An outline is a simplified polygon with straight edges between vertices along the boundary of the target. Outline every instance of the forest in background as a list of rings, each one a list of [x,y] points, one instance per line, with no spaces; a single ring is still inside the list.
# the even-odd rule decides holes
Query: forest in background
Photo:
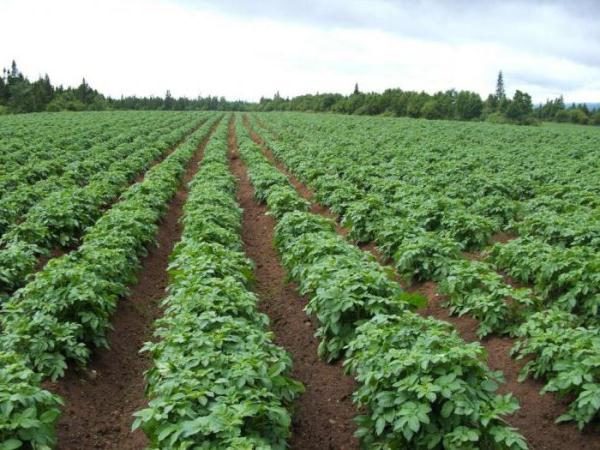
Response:
[[[222,97],[213,96],[190,98],[172,96],[168,89],[164,96],[143,97],[131,96],[114,99],[104,95],[91,87],[84,78],[78,87],[53,86],[47,74],[32,82],[19,69],[14,60],[9,68],[4,68],[0,80],[0,114],[63,111],[120,110],[177,110],[250,111],[296,111],[329,112],[360,115],[381,115],[416,118],[476,121],[484,120],[497,123],[513,123],[533,126],[543,121],[550,121],[588,125],[600,125],[600,109],[593,109],[584,104],[566,105],[562,96],[534,106],[528,93],[516,90],[511,99],[506,95],[503,74],[499,73],[495,91],[484,100],[477,92],[449,90],[432,94],[414,91],[406,91],[399,88],[387,89],[383,93],[361,92],[357,83],[352,94],[326,93],[309,94],[288,98],[281,97],[278,92],[271,98],[261,98],[258,103],[237,100],[232,101]]]

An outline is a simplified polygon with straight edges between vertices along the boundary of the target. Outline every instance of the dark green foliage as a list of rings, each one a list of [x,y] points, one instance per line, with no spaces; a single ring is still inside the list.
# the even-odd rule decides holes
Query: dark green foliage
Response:
[[[467,120],[480,119],[483,107],[483,103],[481,97],[475,93],[467,91],[460,91],[456,98],[456,115],[459,120]]]
[[[267,331],[268,318],[257,310],[257,298],[248,290],[252,279],[252,264],[241,251],[241,211],[235,201],[235,182],[227,167],[227,122],[223,121],[206,147],[202,166],[190,186],[190,192],[184,210],[184,232],[171,257],[169,294],[163,303],[165,314],[157,323],[156,342],[147,343],[144,348],[154,358],[154,365],[147,373],[147,393],[151,400],[147,408],[137,413],[134,428],[141,427],[151,440],[152,448],[243,449],[257,448],[285,450],[291,422],[290,414],[287,409],[293,400],[303,389],[301,384],[290,378],[291,358],[284,350],[273,343],[272,334]]]
[[[106,96],[91,87],[84,78],[77,87],[52,86],[48,74],[33,82],[20,72],[14,60],[9,70],[4,69],[3,74],[0,78],[0,115],[4,112],[15,113],[71,111],[100,111],[109,109],[122,110],[176,110],[180,111],[199,110],[223,111],[230,110],[238,111],[250,109],[252,104],[241,100],[229,101],[222,97],[210,96],[191,99],[185,97],[173,98],[168,90],[164,98],[160,97],[123,97],[115,99]]]
[[[503,396],[495,394],[502,377],[500,372],[492,372],[486,365],[484,348],[477,344],[466,344],[448,324],[431,319],[426,319],[407,311],[403,315],[377,316],[356,329],[356,338],[349,344],[345,364],[346,369],[355,375],[360,387],[353,395],[358,407],[365,407],[369,413],[358,418],[358,433],[365,448],[382,450],[394,448],[463,450],[470,449],[527,450],[526,442],[516,429],[506,425],[502,417],[517,410],[519,404],[510,394]]]
[[[54,428],[60,413],[61,400],[55,395],[41,388],[41,376],[31,371],[20,356],[12,352],[1,350],[0,355],[0,448],[4,450],[25,449],[49,450],[55,447],[56,441]]]
[[[524,358],[528,360],[521,372],[521,381],[530,375],[536,378],[545,377],[548,381],[541,393],[555,392],[561,395],[574,397],[567,412],[558,418],[557,422],[575,421],[580,429],[600,416],[600,336],[597,328],[580,326],[580,319],[571,314],[555,309],[535,314],[519,328],[518,334],[521,338],[512,351],[520,359]]]
[[[202,110],[223,111],[291,111],[332,112],[360,115],[391,115],[402,117],[455,120],[486,120],[497,123],[515,123],[529,125],[536,124],[529,95],[523,92],[512,100],[506,97],[502,72],[499,73],[495,95],[490,94],[484,102],[476,92],[448,90],[430,94],[423,92],[407,91],[397,88],[387,89],[382,93],[364,93],[359,90],[357,82],[351,95],[345,95],[333,93],[300,95],[292,98],[284,98],[277,92],[272,99],[263,97],[256,103],[239,100],[232,101],[216,96],[190,98],[184,97],[174,98],[168,88],[164,97],[123,97],[116,99],[105,96],[94,89],[83,79],[81,84],[74,88],[54,87],[47,74],[32,83],[20,72],[13,61],[12,69],[4,72],[4,76],[0,78],[0,114],[48,111],[156,110],[179,111]],[[585,104],[573,105],[566,111],[562,97],[556,100],[550,100],[536,108],[535,115],[538,119],[572,123],[600,125],[600,112],[590,111]]]
[[[533,112],[533,108],[531,99],[530,95],[519,90],[516,90],[512,100],[506,109],[505,114],[507,118],[514,121],[518,123],[523,123],[531,116]]]
[[[399,116],[420,117],[431,119],[443,119],[476,120],[481,119],[483,103],[479,94],[469,91],[462,91],[458,92],[451,90],[430,95],[424,92],[404,91],[400,89],[389,89],[381,93],[365,93],[355,90],[351,95],[345,96],[338,94],[308,94],[289,99],[278,98],[268,99],[263,97],[255,108],[259,111],[278,111],[282,110],[324,112],[328,111],[356,115],[376,115],[383,114]]]
[[[216,116],[192,135],[162,162],[148,171],[143,181],[133,185],[123,194],[121,201],[103,215],[94,225],[87,229],[79,249],[64,256],[52,260],[23,288],[17,291],[12,298],[5,302],[0,321],[3,331],[0,341],[2,348],[11,350],[21,355],[36,372],[55,379],[63,375],[69,361],[82,365],[86,363],[93,347],[106,346],[106,332],[110,325],[110,315],[114,311],[118,298],[127,292],[127,287],[134,279],[140,258],[144,255],[146,247],[152,242],[157,228],[156,223],[165,211],[167,202],[176,191],[187,162],[195,152],[199,143],[206,135],[217,118]]]
[[[479,344],[467,344],[446,324],[414,314],[409,310],[424,303],[422,297],[405,293],[393,279],[392,272],[338,235],[332,222],[303,211],[283,213],[276,227],[275,245],[291,278],[298,282],[301,293],[311,297],[305,311],[318,317],[319,355],[329,360],[346,356],[346,368],[358,381],[359,387],[354,396],[354,401],[365,413],[357,419],[359,426],[357,433],[364,447],[371,449],[413,448],[418,449],[476,449],[519,450],[528,447],[516,430],[506,425],[501,416],[514,412],[519,407],[511,395],[501,396],[495,394],[501,376],[487,369],[484,349]],[[241,156],[248,164],[251,178],[258,178],[269,171],[277,171],[260,153],[260,149],[252,144],[243,126],[237,128],[238,141],[245,145]],[[350,213],[358,215],[377,204],[368,202]],[[277,184],[267,189],[277,189]]]

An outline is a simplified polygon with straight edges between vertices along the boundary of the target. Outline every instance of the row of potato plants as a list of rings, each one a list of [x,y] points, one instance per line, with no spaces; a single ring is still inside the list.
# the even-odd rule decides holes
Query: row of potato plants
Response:
[[[600,302],[600,265],[594,245],[594,234],[588,226],[579,234],[568,230],[558,237],[548,239],[553,245],[534,237],[524,237],[493,246],[486,261],[469,261],[461,253],[470,246],[462,235],[474,237],[472,243],[485,243],[493,229],[488,227],[486,233],[477,233],[483,229],[466,216],[458,214],[460,203],[453,199],[442,199],[419,186],[407,187],[405,181],[381,180],[365,171],[365,167],[349,162],[334,175],[329,172],[327,162],[315,155],[295,150],[310,144],[292,140],[293,144],[271,137],[267,131],[264,136],[275,154],[316,191],[318,199],[342,216],[342,223],[353,228],[350,234],[359,241],[374,239],[383,254],[394,261],[398,271],[408,279],[439,281],[439,291],[447,297],[446,302],[453,313],[471,315],[480,321],[478,335],[483,336],[493,333],[508,333],[519,338],[528,351],[527,355],[570,376],[565,361],[583,371],[583,377],[574,376],[574,382],[558,389],[550,377],[546,389],[575,397],[568,415],[560,417],[575,420],[580,427],[598,417],[600,410],[600,401],[597,395],[589,397],[600,385],[600,374],[589,365],[578,365],[576,353],[562,354],[527,344],[536,341],[536,312],[558,310],[577,314],[577,320],[571,322],[559,333],[556,326],[551,331],[568,337],[571,346],[581,348],[586,354],[596,351],[595,342],[581,338],[581,333],[572,331],[575,327],[585,333],[598,333],[598,306]],[[542,195],[529,201],[538,203],[537,217],[548,209],[548,203],[563,204],[569,190],[558,187],[543,190]],[[349,172],[383,188],[379,191],[361,189],[340,175]],[[533,284],[532,289],[513,287],[497,272],[500,268],[519,282]],[[585,236],[587,246],[563,247],[565,236],[571,236],[571,244]],[[522,375],[540,377],[550,372],[536,373],[523,368]],[[547,201],[549,193],[558,195],[554,202]],[[588,201],[589,215],[596,205]],[[546,235],[551,236],[553,227],[549,224]],[[508,213],[506,223],[516,220]],[[312,136],[322,137],[311,128]],[[526,218],[519,223],[530,226]],[[500,215],[507,213],[505,209],[499,208]],[[514,354],[522,354],[517,346]],[[399,199],[400,207],[394,206]],[[564,210],[574,212],[572,207]]]
[[[479,320],[478,335],[483,336],[493,333],[508,333],[522,339],[513,352],[524,357],[519,345],[527,347],[527,356],[536,358],[540,364],[555,366],[553,374],[562,373],[563,380],[572,379],[569,383],[556,384],[549,372],[534,372],[524,368],[521,376],[545,377],[548,382],[543,392],[551,391],[574,398],[567,413],[557,420],[574,420],[580,428],[598,418],[600,411],[600,374],[592,364],[581,363],[581,354],[593,354],[598,350],[597,341],[584,338],[590,334],[598,334],[597,321],[600,298],[600,262],[597,252],[589,247],[564,248],[529,238],[519,238],[508,243],[494,245],[489,261],[469,261],[462,256],[460,246],[450,237],[426,229],[427,223],[410,220],[419,215],[430,221],[435,220],[434,207],[421,212],[416,204],[401,216],[409,219],[384,218],[380,227],[374,226],[376,240],[385,255],[393,259],[399,272],[407,277],[422,281],[432,279],[439,282],[439,291],[446,296],[451,311],[460,315],[469,314]],[[551,330],[558,336],[564,336],[570,348],[579,348],[580,352],[554,353],[550,347],[529,344],[540,341],[537,336],[538,324],[535,317],[529,318],[536,311],[551,311],[555,308],[567,312],[577,313],[577,320],[559,323]],[[535,296],[529,288],[517,288],[509,285],[497,271],[500,267],[518,282],[532,284]],[[348,209],[351,220],[345,215],[342,223],[352,227],[351,214],[367,202],[370,208],[374,203],[372,196],[360,205],[352,204]],[[375,217],[373,207],[361,217]]]
[[[47,121],[33,120],[30,116],[29,120],[10,121],[3,117],[0,122],[0,197],[24,185],[34,183],[51,175],[60,173],[64,165],[76,160],[86,153],[88,147],[95,137],[99,136],[106,137],[105,120],[94,123],[89,123],[84,120],[78,121],[81,125],[85,124],[89,132],[87,136],[83,126],[73,126],[70,136],[66,126],[67,122],[63,116],[62,120]],[[64,126],[60,128],[55,126],[59,121]]]
[[[598,308],[600,304],[600,260],[597,253],[588,247],[560,248],[529,238],[519,238],[504,244],[497,244],[491,249],[488,261],[469,261],[454,253],[439,251],[445,240],[433,236],[428,248],[438,250],[425,255],[436,260],[435,271],[422,278],[439,280],[438,291],[447,296],[447,302],[452,313],[469,314],[479,320],[478,334],[482,336],[492,333],[509,333],[519,339],[512,353],[520,358],[526,357],[547,369],[533,371],[527,366],[521,370],[521,379],[530,376],[548,380],[543,392],[555,392],[563,396],[572,397],[568,413],[559,417],[559,421],[574,420],[581,429],[600,416],[600,373],[587,356],[599,354],[598,340],[587,338],[598,334]],[[412,256],[402,252],[419,250],[420,241],[417,234],[403,233],[395,223],[388,226],[383,233],[391,238],[384,237],[380,242],[387,244],[403,237],[409,241],[395,249],[394,258],[398,266]],[[549,330],[540,326],[539,317],[559,317],[566,314],[572,319],[558,322]],[[516,281],[533,285],[534,295],[530,289],[509,286],[502,275],[498,274],[497,269],[502,269]],[[552,343],[557,340],[566,348],[577,351],[558,352]],[[427,259],[413,267],[427,269]],[[561,377],[562,383],[555,383],[555,377]]]
[[[50,251],[57,247],[65,249],[77,244],[80,235],[100,217],[105,209],[122,193],[138,174],[143,173],[154,161],[188,134],[191,128],[196,129],[203,120],[199,123],[189,122],[181,124],[175,129],[160,129],[131,142],[112,149],[114,155],[106,160],[108,164],[90,177],[89,183],[83,186],[69,185],[52,193],[29,210],[20,223],[4,234],[0,240],[0,292],[10,293],[26,283],[29,275],[35,272],[39,257],[43,255],[49,255]]]
[[[13,352],[2,349],[0,353],[0,449],[7,450],[22,449],[49,450],[55,447],[55,431],[56,422],[60,415],[60,409],[63,403],[59,397],[41,387],[42,376],[31,370],[21,356]]]
[[[405,208],[411,204],[430,203],[435,214],[431,226],[437,226],[437,218],[450,214],[442,228],[452,235],[454,215],[467,212],[474,216],[463,226],[467,241],[459,234],[457,239],[461,245],[477,247],[488,242],[475,237],[476,233],[507,229],[563,246],[589,246],[598,250],[600,231],[597,218],[600,211],[598,165],[597,134],[577,139],[577,153],[566,146],[573,146],[573,139],[566,139],[567,135],[531,136],[519,136],[523,142],[544,142],[539,147],[519,148],[512,137],[496,127],[491,129],[480,124],[442,126],[441,134],[437,137],[430,129],[440,124],[420,124],[414,121],[388,121],[351,118],[344,120],[337,117],[312,117],[280,114],[260,116],[279,134],[280,142],[295,146],[306,146],[311,157],[303,161],[303,154],[287,154],[300,176],[309,179],[327,177],[335,190],[345,188],[335,206],[343,211],[345,198],[352,203],[368,194],[383,196],[387,209]],[[511,134],[519,134],[523,131],[510,129]],[[364,231],[359,229],[355,232],[360,237]]]
[[[520,375],[521,381],[528,376],[536,378],[545,378],[547,382],[542,392],[555,392],[572,400],[567,411],[558,418],[558,422],[573,421],[582,429],[591,422],[599,418],[600,404],[600,334],[597,328],[585,327],[581,326],[579,317],[561,310],[552,309],[534,314],[519,328],[518,333],[521,338],[511,351],[516,357],[527,361]]]
[[[103,143],[115,135],[115,131],[123,134],[130,127],[134,128],[149,120],[169,120],[166,115],[160,118],[158,114],[153,117],[149,114],[125,112],[109,113],[60,113],[52,115],[43,114],[12,116],[4,116],[0,118],[0,197],[14,190],[37,182],[53,175],[60,175],[68,165],[89,155],[92,147]]]
[[[97,174],[106,170],[112,162],[123,160],[130,152],[129,144],[136,139],[151,143],[155,146],[162,136],[168,130],[190,122],[190,118],[180,117],[164,120],[164,118],[156,117],[141,123],[128,125],[124,130],[121,123],[109,134],[107,133],[103,142],[87,148],[68,161],[63,160],[59,161],[60,170],[32,184],[24,183],[8,193],[4,193],[0,199],[0,236],[19,222],[24,214],[34,205],[54,192],[69,187],[84,186]],[[59,154],[65,151],[61,149],[55,152]]]
[[[551,258],[546,258],[543,270],[568,280],[562,290],[577,298],[582,307],[574,311],[597,317],[597,308],[584,306],[588,303],[595,304],[597,268],[593,277],[587,276],[593,254],[597,255],[600,232],[600,203],[598,199],[597,159],[593,157],[598,151],[592,147],[573,156],[572,151],[555,156],[561,159],[561,172],[557,172],[555,161],[548,165],[548,154],[537,155],[537,151],[520,152],[519,159],[507,158],[496,150],[489,152],[482,145],[483,137],[477,139],[477,149],[466,155],[449,146],[443,155],[408,142],[432,160],[419,161],[441,169],[441,175],[429,169],[425,174],[421,167],[410,168],[410,156],[402,161],[394,160],[406,150],[393,141],[389,148],[376,152],[367,145],[347,159],[346,154],[337,153],[331,137],[318,147],[315,142],[325,137],[311,127],[301,134],[303,117],[293,126],[279,141],[281,157],[308,184],[312,183],[324,202],[330,202],[351,228],[357,240],[371,240],[377,237],[383,247],[399,233],[388,232],[389,225],[399,218],[410,220],[414,225],[441,235],[438,248],[428,249],[432,256],[414,264],[408,259],[401,262],[409,270],[422,270],[425,275],[447,270],[457,251],[480,247],[488,242],[492,232],[498,231],[497,224],[505,222],[506,228],[534,241],[542,254],[548,254],[546,243],[555,248]],[[502,175],[498,180],[493,172],[484,174],[496,184],[503,180],[505,185],[494,184],[481,189],[481,178],[468,173],[458,176],[457,169],[464,166],[475,172],[481,168],[473,163],[483,158]],[[545,306],[556,298],[543,294],[553,287],[540,276],[534,291],[545,300]],[[540,166],[525,178],[510,179],[516,169],[521,170],[523,162]],[[396,124],[372,126],[387,146],[386,131],[392,131]],[[360,128],[345,136],[335,136],[342,144],[350,137],[362,144]],[[491,227],[485,222],[497,215],[504,218]],[[309,148],[310,156],[284,147]],[[367,132],[366,136],[380,145],[373,135]],[[514,149],[503,148],[508,154],[515,154]],[[573,181],[573,172],[578,174],[578,184]],[[428,241],[433,245],[436,237],[434,233]],[[455,240],[459,248],[450,242],[445,237]],[[503,199],[497,198],[499,192],[505,192]],[[418,128],[418,124],[408,122],[412,128]],[[489,205],[482,210],[474,205]],[[452,189],[458,189],[458,195],[452,195]],[[520,263],[527,264],[527,258],[522,258]],[[507,198],[513,201],[505,208]],[[429,135],[423,144],[430,144]],[[339,125],[337,118],[331,121]]]
[[[573,211],[572,207],[557,212],[550,208],[537,207],[534,211],[525,215],[522,219],[513,221],[508,227],[521,236],[531,237],[552,245],[558,248],[582,248],[595,251],[600,251],[600,207],[590,211]]]
[[[521,237],[502,245],[495,245],[490,252],[490,260],[514,279],[522,283],[532,284],[536,292],[547,305],[552,305],[564,311],[576,314],[585,322],[595,325],[599,325],[600,309],[600,253],[587,247],[562,248],[550,245],[533,238]]]
[[[273,343],[273,335],[268,330],[268,317],[257,310],[257,299],[250,289],[253,279],[253,264],[244,254],[241,236],[241,211],[235,199],[236,183],[227,165],[228,124],[223,121],[206,147],[200,169],[189,186],[189,195],[184,207],[182,238],[173,251],[169,268],[170,280],[167,297],[163,300],[164,316],[157,321],[156,342],[148,342],[143,349],[152,355],[155,364],[147,373],[147,394],[150,399],[148,407],[137,413],[134,428],[141,427],[150,439],[152,448],[243,449],[285,449],[291,421],[289,408],[293,400],[304,388],[290,377],[291,358],[284,350]]]
[[[17,376],[21,379],[23,392],[31,394],[10,398],[11,403],[0,411],[11,426],[0,435],[9,448],[28,448],[42,442],[54,442],[54,411],[60,400],[40,390],[39,381],[48,377],[54,380],[63,376],[68,364],[85,366],[94,347],[107,347],[106,333],[110,326],[110,319],[119,298],[127,293],[127,286],[134,282],[136,273],[147,247],[155,238],[159,220],[166,211],[168,202],[175,194],[188,162],[196,152],[200,142],[208,136],[218,116],[213,116],[162,162],[150,169],[142,182],[132,185],[122,196],[120,201],[103,215],[85,234],[82,245],[76,251],[52,260],[26,286],[19,290],[4,304],[0,313],[0,347],[10,360],[16,361],[12,365],[0,366],[0,380],[9,382]],[[12,386],[0,385],[0,393],[11,392]]]
[[[301,152],[296,152],[293,146],[272,138],[269,133],[262,132],[262,137],[276,156],[315,191],[316,199],[340,216],[342,224],[350,229],[349,237],[358,242],[374,241],[385,258],[393,259],[396,271],[408,281],[438,280],[443,294],[447,295],[447,303],[455,314],[470,314],[480,320],[478,334],[482,337],[492,333],[512,333],[527,311],[538,302],[529,290],[514,288],[504,281],[493,266],[486,262],[470,262],[463,255],[464,251],[482,245],[488,241],[495,228],[488,219],[465,210],[458,201],[436,197],[428,198],[423,193],[391,179],[381,192],[366,192],[340,176],[324,173],[326,166],[310,167]],[[399,196],[402,200],[391,204],[386,199],[392,196]],[[353,167],[360,173],[361,167]]]
[[[253,142],[242,125],[238,124],[237,131],[240,153],[248,168],[258,199],[265,199],[270,212],[278,219],[275,242],[290,277],[298,282],[300,291],[311,298],[305,310],[318,318],[319,353],[329,361],[345,357],[345,369],[356,378],[359,386],[353,397],[355,404],[366,413],[357,418],[359,436],[364,447],[371,449],[409,448],[422,449],[524,449],[528,447],[522,436],[501,418],[519,408],[516,400],[509,394],[504,396],[496,394],[502,375],[486,366],[484,349],[478,343],[466,344],[449,324],[419,316],[411,310],[424,299],[405,293],[392,278],[391,272],[337,234],[333,222],[308,212],[304,202]],[[276,192],[290,192],[290,201],[274,204],[271,200]]]
[[[600,418],[600,331],[598,318],[600,305],[600,254],[589,249],[580,247],[558,248],[529,238],[518,238],[502,246],[498,245],[491,250],[491,258],[498,267],[502,268],[512,277],[520,282],[533,284],[544,300],[552,298],[554,306],[540,311],[528,317],[516,331],[519,340],[511,352],[519,358],[529,360],[521,372],[521,380],[527,377],[542,378],[547,381],[542,392],[553,392],[572,399],[567,412],[559,417],[558,421],[575,421],[580,429]]]

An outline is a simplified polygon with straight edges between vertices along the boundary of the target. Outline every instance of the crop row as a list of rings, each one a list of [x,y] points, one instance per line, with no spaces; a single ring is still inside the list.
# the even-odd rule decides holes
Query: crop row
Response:
[[[13,439],[13,449],[19,444],[53,440],[53,427],[46,422],[54,413],[46,415],[46,411],[54,411],[57,399],[39,390],[39,380],[43,377],[57,378],[63,375],[68,363],[85,366],[93,348],[107,346],[106,332],[110,326],[110,316],[114,311],[119,298],[127,293],[127,286],[133,282],[142,257],[155,236],[159,219],[165,212],[168,201],[175,193],[187,163],[197,150],[199,143],[208,135],[218,116],[213,116],[162,162],[149,170],[142,182],[132,185],[123,195],[121,201],[105,213],[92,227],[88,228],[79,249],[64,256],[52,260],[23,288],[4,304],[0,316],[0,348],[12,358],[17,358],[16,369],[22,372],[21,380],[30,393],[40,392],[37,396],[25,396],[11,403],[10,407],[0,409],[7,422],[14,425],[0,435],[6,441]],[[11,381],[10,367],[0,367],[0,381]],[[10,386],[0,385],[0,393],[9,392]]]
[[[29,208],[54,192],[68,187],[83,186],[100,173],[105,171],[111,163],[122,159],[131,152],[129,144],[136,140],[143,142],[143,146],[153,146],[160,147],[157,143],[167,131],[184,124],[191,123],[190,117],[178,117],[173,120],[164,120],[164,118],[156,117],[143,123],[131,125],[123,131],[121,122],[111,132],[107,132],[103,142],[84,149],[78,154],[74,155],[67,161],[63,158],[57,156],[56,165],[61,169],[32,184],[22,183],[10,192],[4,193],[0,199],[0,236],[19,222]],[[57,155],[61,153],[62,150],[56,150]]]
[[[28,275],[34,272],[40,255],[47,255],[51,249],[57,247],[66,248],[76,243],[82,232],[96,221],[106,207],[117,198],[135,177],[146,169],[157,158],[178,142],[189,132],[191,124],[187,123],[180,126],[164,134],[150,134],[154,141],[143,138],[113,149],[113,155],[100,164],[105,167],[90,178],[89,182],[86,186],[69,185],[51,194],[28,211],[20,223],[15,226],[0,239],[0,292],[10,293],[26,283]]]
[[[296,395],[302,391],[302,385],[290,378],[291,358],[285,351],[273,343],[272,334],[267,331],[268,318],[257,310],[257,298],[249,289],[254,268],[243,252],[241,237],[241,211],[235,200],[236,183],[227,166],[227,123],[223,121],[206,147],[201,168],[189,186],[190,190],[184,209],[182,238],[171,255],[169,293],[164,302],[164,317],[157,322],[156,342],[145,344],[145,350],[154,358],[154,364],[147,374],[147,394],[151,399],[147,408],[139,412],[134,427],[141,427],[149,437],[153,448],[252,449],[285,449],[291,421],[288,407]]]
[[[487,244],[490,233],[505,229],[562,246],[587,246],[598,250],[600,235],[598,216],[600,209],[599,193],[597,135],[581,136],[543,136],[551,131],[538,130],[526,131],[470,124],[448,126],[410,121],[395,121],[299,115],[262,115],[262,119],[269,121],[269,129],[277,132],[279,144],[306,148],[311,157],[302,161],[303,154],[286,154],[301,178],[311,181],[315,179],[340,191],[335,206],[346,216],[345,209],[368,195],[383,201],[388,210],[398,216],[415,205],[434,214],[427,225],[429,229],[439,228],[457,240],[462,247],[476,247]],[[360,228],[355,231],[358,239],[371,240],[365,230]],[[463,222],[464,236],[456,228],[456,221]],[[520,134],[521,144],[512,137]],[[485,235],[476,238],[477,232]]]
[[[296,134],[277,128],[278,138],[262,126],[263,136],[276,156],[315,191],[318,200],[339,214],[344,225],[351,227],[350,236],[359,241],[373,240],[385,256],[392,259],[399,273],[409,280],[436,280],[453,314],[471,314],[480,321],[479,336],[491,333],[510,333],[530,343],[536,336],[530,333],[538,328],[532,314],[550,309],[576,314],[575,327],[583,327],[587,333],[597,333],[600,301],[600,261],[595,247],[597,223],[591,227],[592,220],[583,220],[584,227],[573,226],[556,235],[552,224],[532,237],[521,237],[506,243],[495,244],[485,261],[470,261],[463,251],[484,246],[500,224],[514,223],[522,210],[517,199],[525,198],[527,203],[539,203],[535,213],[518,220],[524,232],[547,211],[550,193],[557,194],[555,205],[561,203],[571,185],[567,179],[550,188],[538,188],[533,184],[505,185],[505,196],[496,200],[497,194],[475,200],[472,207],[466,207],[463,200],[439,193],[419,183],[428,176],[410,168],[396,178],[394,166],[407,163],[398,161],[372,163],[379,172],[374,172],[365,159],[372,156],[377,162],[381,155],[356,150],[353,133],[352,152],[336,155],[331,136],[325,145],[313,140],[325,138],[312,128],[308,142],[300,141]],[[590,414],[587,405],[579,415],[580,398],[588,398],[590,390],[596,390],[600,384],[600,374],[589,366],[580,366],[583,376],[563,389],[553,389],[563,394],[577,395],[570,415],[582,426],[581,416],[589,422],[600,413],[600,400],[594,396],[595,414]],[[545,352],[537,345],[534,352],[530,346],[528,355],[553,366],[558,373],[566,361],[556,352]],[[461,163],[452,161],[453,155],[449,148],[444,165],[445,189],[460,185],[457,170]],[[587,352],[595,351],[594,343],[584,339],[570,327],[562,330],[573,346],[578,345]],[[578,217],[594,217],[595,205],[590,202],[564,210]],[[532,289],[512,287],[497,270],[502,269],[518,282],[532,284]],[[540,169],[539,179],[551,177],[550,169]],[[589,199],[585,187],[572,189]],[[430,151],[428,156],[438,162],[438,152]],[[473,183],[475,188],[479,180],[467,177],[466,184]],[[524,370],[523,375],[544,375]],[[539,235],[546,235],[548,242],[541,240]],[[484,202],[488,207],[477,210]],[[344,136],[336,136],[342,143]]]
[[[511,332],[523,316],[523,312],[536,303],[529,291],[511,287],[496,273],[495,268],[484,262],[470,262],[462,255],[465,250],[478,247],[487,242],[494,231],[493,221],[469,211],[456,200],[444,200],[437,197],[426,198],[422,192],[398,183],[392,177],[381,179],[381,191],[360,189],[342,175],[326,173],[327,165],[315,165],[293,145],[270,137],[266,132],[262,136],[276,156],[315,191],[317,200],[329,207],[341,217],[342,224],[350,228],[349,237],[362,243],[373,239],[384,256],[393,260],[397,271],[407,280],[423,281],[430,280],[442,281],[443,293],[448,295],[448,301],[453,311],[460,314],[470,313],[481,321],[479,332],[481,336],[494,332]],[[349,162],[345,173],[362,173],[364,168]],[[512,302],[506,302],[504,298],[511,298]]]
[[[87,154],[87,150],[97,138],[104,139],[109,136],[105,126],[109,118],[93,122],[85,118],[73,121],[68,121],[64,117],[44,121],[19,119],[8,120],[4,118],[0,126],[0,192],[4,195],[19,187],[33,183],[55,173],[60,173],[63,167]],[[135,122],[131,121],[128,125],[132,126]],[[141,120],[137,118],[137,125]],[[62,127],[57,126],[62,123]]]
[[[41,387],[42,376],[36,373],[28,367],[25,360],[19,355],[10,351],[0,350],[0,448],[10,450],[25,448],[30,448],[38,450],[49,450],[53,448],[55,443],[55,433],[54,428],[60,415],[60,408],[63,403],[60,398]]]
[[[430,136],[395,141],[397,123],[367,122],[373,129],[354,128],[345,136],[330,129],[328,125],[357,125],[337,118],[319,131],[304,115],[289,122],[295,127],[280,125],[275,128],[280,135],[278,139],[270,139],[267,132],[263,134],[276,154],[306,183],[315,189],[318,199],[333,209],[352,230],[350,235],[358,241],[375,240],[390,257],[407,234],[416,233],[421,245],[416,246],[414,257],[406,257],[398,263],[398,269],[409,277],[427,279],[443,277],[461,251],[480,248],[488,243],[493,233],[500,230],[517,232],[538,248],[540,254],[549,255],[548,244],[555,248],[550,257],[541,260],[534,293],[543,297],[546,306],[556,298],[545,293],[556,290],[543,274],[552,272],[553,277],[565,279],[560,292],[574,298],[579,305],[558,300],[558,305],[568,305],[569,311],[597,317],[597,309],[586,304],[596,302],[598,269],[589,277],[590,259],[597,258],[600,235],[597,166],[596,150],[592,147],[585,153],[560,155],[563,172],[556,171],[556,163],[545,154],[538,155],[536,150],[528,148],[516,157],[514,147],[502,148],[509,156],[485,146],[487,138],[475,135],[476,129],[464,128],[462,137],[471,133],[477,138],[477,147],[464,138],[459,142],[468,146],[469,154],[449,144],[443,146]],[[351,156],[338,152],[348,138],[352,139]],[[522,172],[522,163],[535,167],[525,178],[514,171]],[[528,257],[518,255],[514,262],[528,265]],[[498,137],[514,144],[508,135]],[[418,130],[418,123],[408,122],[414,129]],[[372,141],[361,146],[366,136]],[[577,143],[583,148],[587,143],[581,140]],[[577,185],[572,179],[575,172],[578,179]],[[483,168],[489,166],[500,175]],[[478,165],[484,157],[486,166]]]
[[[269,162],[250,138],[242,125],[238,124],[237,131],[240,153],[248,168],[258,199],[265,199],[270,211],[278,220],[275,242],[290,276],[298,282],[302,293],[310,296],[306,311],[315,314],[319,321],[320,354],[329,360],[345,357],[345,369],[356,377],[359,387],[352,398],[365,414],[357,418],[359,426],[357,433],[366,447],[374,449],[402,448],[491,449],[522,449],[528,447],[519,433],[504,422],[501,416],[514,412],[519,406],[511,395],[502,396],[495,393],[502,374],[490,370],[485,363],[485,351],[478,343],[466,344],[448,324],[419,316],[410,310],[421,300],[406,293],[391,279],[391,274],[373,259],[337,235],[332,222],[305,211],[306,206],[283,176]],[[286,202],[274,201],[282,197],[278,192],[290,197]]]
[[[148,122],[162,123],[175,119],[163,114],[128,113],[90,113],[75,115],[70,113],[49,115],[45,114],[9,117],[4,117],[0,125],[0,191],[2,196],[18,188],[33,184],[50,176],[62,174],[66,167],[92,153],[95,147],[100,146],[117,134],[122,135],[126,134],[130,128],[135,128]]]

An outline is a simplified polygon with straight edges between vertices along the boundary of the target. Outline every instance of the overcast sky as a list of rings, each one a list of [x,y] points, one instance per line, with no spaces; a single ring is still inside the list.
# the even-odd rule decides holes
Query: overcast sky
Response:
[[[217,95],[252,100],[278,92],[285,96],[319,92],[351,92],[356,81],[362,91],[381,91],[389,87],[432,92],[453,88],[474,90],[484,96],[493,91],[498,70],[503,70],[508,94],[519,88],[530,93],[536,103],[563,93],[567,101],[600,102],[600,1],[588,0],[471,1],[467,0],[372,0],[282,1],[220,0],[0,0],[0,65],[8,66],[13,58],[31,79],[47,72],[53,82],[76,86],[84,75],[93,88],[110,95],[162,95],[169,88],[174,96]]]

